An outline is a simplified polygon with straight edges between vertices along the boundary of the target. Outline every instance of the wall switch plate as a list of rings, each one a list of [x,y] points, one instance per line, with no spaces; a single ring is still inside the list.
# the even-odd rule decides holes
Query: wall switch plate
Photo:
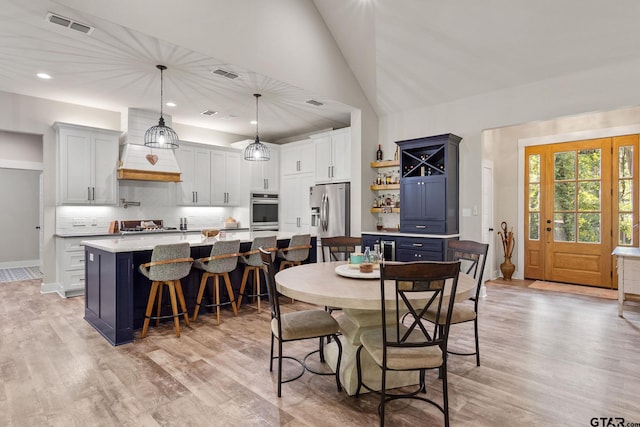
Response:
[[[463,217],[467,217],[471,216],[471,209],[469,208],[463,208],[462,211],[462,215]]]
[[[73,226],[84,226],[85,224],[84,218],[73,218]]]

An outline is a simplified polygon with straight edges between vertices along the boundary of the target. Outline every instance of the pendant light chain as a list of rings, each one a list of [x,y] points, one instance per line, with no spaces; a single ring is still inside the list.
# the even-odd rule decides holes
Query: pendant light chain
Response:
[[[160,117],[157,126],[153,126],[146,131],[144,137],[144,144],[150,148],[175,149],[179,147],[179,138],[175,131],[170,127],[166,126],[163,115],[164,97],[164,84],[163,71],[167,69],[167,67],[163,65],[157,65],[156,68],[160,70],[161,76],[161,88],[160,93],[161,97],[160,108]]]

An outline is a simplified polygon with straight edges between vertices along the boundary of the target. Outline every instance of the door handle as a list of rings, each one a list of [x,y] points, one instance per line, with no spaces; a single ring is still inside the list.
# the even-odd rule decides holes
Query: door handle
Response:
[[[489,228],[488,230],[489,232],[493,232],[495,230],[493,228]]]
[[[546,220],[546,223],[549,224],[551,223],[551,220],[547,219],[549,220]]]
[[[549,232],[552,231],[551,227],[547,227],[546,230],[547,231]]]

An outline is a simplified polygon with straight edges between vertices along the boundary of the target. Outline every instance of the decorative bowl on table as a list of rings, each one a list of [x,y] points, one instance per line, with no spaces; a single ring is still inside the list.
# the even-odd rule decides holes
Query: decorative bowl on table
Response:
[[[359,268],[360,272],[365,273],[372,273],[374,268],[374,264],[372,263],[367,263],[369,262],[365,263],[361,263],[359,266]]]

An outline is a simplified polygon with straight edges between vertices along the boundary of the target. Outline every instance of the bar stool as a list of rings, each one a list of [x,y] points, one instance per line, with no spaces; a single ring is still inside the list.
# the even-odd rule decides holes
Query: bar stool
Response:
[[[293,235],[290,240],[288,248],[279,248],[276,256],[282,260],[280,264],[279,271],[280,271],[288,267],[299,265],[308,258],[309,254],[310,244],[311,238],[310,234],[302,234],[298,235]]]
[[[237,316],[237,310],[234,295],[228,273],[236,269],[240,245],[240,240],[234,240],[232,241],[217,241],[212,247],[211,252],[209,257],[198,259],[194,261],[194,267],[204,271],[201,281],[197,297],[196,304],[192,320],[196,320],[201,306],[210,307],[216,307],[217,324],[220,325],[220,307],[224,305],[231,305],[235,316]],[[203,295],[207,282],[210,277],[214,279],[212,282],[212,304],[202,304]],[[221,275],[225,283],[227,292],[230,302],[221,303],[220,299],[219,280]]]
[[[180,279],[186,277],[190,272],[193,260],[190,256],[190,246],[188,242],[174,244],[160,245],[155,246],[152,252],[151,261],[140,265],[139,270],[144,276],[152,280],[152,284],[146,309],[141,338],[146,336],[150,320],[155,318],[157,327],[161,318],[173,317],[176,336],[180,337],[179,317],[184,316],[185,323],[189,327],[189,320],[185,301],[181,285]],[[171,299],[172,315],[161,316],[161,309],[163,285],[167,285]],[[157,295],[157,306],[156,317],[151,315]],[[178,313],[176,294],[182,311]]]
[[[266,289],[264,293],[261,290],[260,271],[264,271],[264,267],[260,255],[258,248],[262,248],[275,254],[277,243],[276,236],[257,237],[253,240],[250,251],[244,253],[238,258],[241,263],[245,264],[244,271],[237,303],[237,308],[240,308],[243,297],[248,297],[257,298],[257,305],[258,313],[261,313],[261,297],[267,295]],[[253,273],[253,294],[246,294],[245,289],[249,273]]]

